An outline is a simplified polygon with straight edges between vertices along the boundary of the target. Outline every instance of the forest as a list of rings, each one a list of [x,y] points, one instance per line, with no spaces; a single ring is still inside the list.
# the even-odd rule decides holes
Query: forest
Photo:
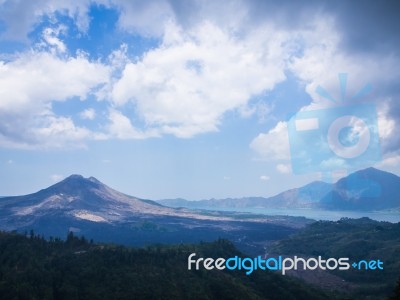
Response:
[[[53,237],[48,240],[32,231],[24,234],[0,232],[0,299],[42,300],[53,299],[211,299],[325,299],[333,297],[315,288],[308,286],[297,280],[267,271],[255,272],[250,276],[241,271],[209,270],[201,269],[197,271],[187,269],[187,258],[190,253],[195,252],[206,257],[227,257],[241,254],[230,241],[220,239],[214,242],[180,245],[154,245],[143,248],[132,248],[116,245],[97,244],[82,237],[75,236],[71,231],[65,240]]]
[[[367,218],[355,219],[342,219],[338,222],[322,221],[316,222],[287,238],[279,241],[272,245],[269,254],[296,255],[303,257],[348,257],[352,260],[361,259],[379,259],[384,262],[384,270],[359,270],[351,269],[345,272],[335,270],[329,271],[351,287],[345,290],[335,287],[328,289],[308,281],[300,276],[283,276],[278,272],[258,270],[247,276],[243,270],[188,270],[187,263],[188,256],[192,253],[196,253],[198,257],[223,258],[246,255],[237,249],[233,243],[225,239],[193,244],[183,244],[167,245],[158,244],[142,247],[131,247],[114,244],[97,243],[82,236],[76,236],[71,232],[63,239],[56,237],[47,238],[32,231],[23,233],[0,231],[0,299],[26,300],[59,299],[289,299],[400,299],[400,224],[373,221]],[[321,282],[327,279],[319,273],[316,278]]]
[[[285,255],[296,255],[304,257],[315,257],[319,255],[323,257],[348,257],[351,262],[362,260],[373,260],[378,259],[382,261],[384,265],[384,270],[360,270],[352,268],[346,272],[337,270],[330,271],[330,273],[339,277],[342,281],[347,283],[350,288],[344,291],[348,296],[354,299],[386,299],[392,292],[397,280],[400,279],[400,223],[381,222],[365,218],[355,219],[343,218],[338,221],[320,221],[312,223],[297,233],[288,238],[278,241],[271,247],[270,252]],[[320,281],[325,280],[321,276]]]

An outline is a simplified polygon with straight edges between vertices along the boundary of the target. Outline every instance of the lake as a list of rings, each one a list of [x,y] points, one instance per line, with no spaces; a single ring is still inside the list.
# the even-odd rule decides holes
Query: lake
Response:
[[[257,214],[274,215],[297,216],[301,216],[312,219],[319,220],[325,220],[336,221],[344,217],[351,218],[358,218],[367,217],[374,220],[381,221],[385,221],[395,223],[400,222],[400,211],[396,210],[376,211],[367,212],[363,211],[333,211],[313,209],[278,209],[256,208],[231,208],[233,209],[225,208],[205,207],[201,209],[204,209],[218,211],[232,211],[245,212]]]

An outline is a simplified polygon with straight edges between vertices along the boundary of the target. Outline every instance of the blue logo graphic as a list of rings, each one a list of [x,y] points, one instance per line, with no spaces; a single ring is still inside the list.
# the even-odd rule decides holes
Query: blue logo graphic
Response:
[[[338,105],[330,108],[306,111],[301,111],[292,116],[288,122],[288,131],[291,155],[292,169],[295,174],[301,174],[315,172],[329,173],[338,170],[350,170],[370,166],[381,160],[377,115],[375,105],[371,104],[354,104],[350,102],[365,95],[371,90],[371,86],[367,85],[363,88],[352,98],[346,100],[347,74],[339,74],[339,79],[342,97],[341,101],[337,101],[322,87],[318,86],[316,92],[323,97]]]
[[[283,258],[282,256],[274,257],[264,257],[258,256],[254,258],[247,257],[243,258],[237,256],[231,257],[227,259],[223,258],[204,258],[202,257],[196,258],[196,253],[191,253],[188,257],[188,270],[198,270],[202,267],[206,270],[226,270],[244,270],[246,275],[250,275],[257,270],[262,270],[281,271],[282,276],[291,270],[310,270],[312,271],[317,269],[324,270],[337,270],[342,271],[349,270],[351,265],[354,269],[361,270],[383,270],[383,262],[379,260],[361,260],[350,265],[349,258],[345,257],[323,259],[321,256],[308,258],[304,258],[296,256]]]

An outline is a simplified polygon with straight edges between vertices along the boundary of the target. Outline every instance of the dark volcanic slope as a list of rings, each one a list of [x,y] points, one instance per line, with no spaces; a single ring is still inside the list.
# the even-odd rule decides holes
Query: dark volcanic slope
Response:
[[[51,186],[36,193],[28,195],[15,197],[8,197],[0,200],[0,207],[2,212],[19,216],[30,215],[41,215],[56,210],[61,210],[72,214],[78,217],[85,218],[85,212],[89,221],[91,213],[95,220],[98,215],[98,219],[111,220],[133,213],[153,213],[155,214],[172,212],[172,210],[153,203],[146,202],[113,190],[93,177],[85,178],[79,175],[72,175],[62,181]]]
[[[206,216],[197,214],[188,210],[179,210],[163,206],[153,201],[139,199],[119,192],[102,183],[93,177],[85,178],[79,175],[72,175],[62,181],[38,192],[33,194],[22,196],[1,198],[0,203],[0,218],[4,219],[30,217],[28,218],[39,217],[56,213],[94,222],[110,222],[121,221],[139,215],[149,215],[172,216],[186,217],[204,219],[217,219],[212,216]]]
[[[353,173],[346,177],[339,180],[333,187],[332,191],[327,194],[321,201],[320,206],[328,209],[347,210],[380,210],[400,207],[400,177],[388,172],[381,171],[374,168],[370,168]]]
[[[219,237],[225,237],[240,244],[242,249],[246,249],[250,251],[262,252],[265,244],[293,233],[297,227],[303,226],[310,221],[303,218],[246,216],[240,216],[234,213],[226,214],[211,212],[192,211],[187,209],[176,209],[163,206],[152,201],[144,200],[129,196],[114,190],[92,177],[86,178],[79,175],[73,175],[60,182],[33,194],[16,197],[9,197],[0,199],[0,229],[9,230],[28,231],[32,229],[36,232],[48,236],[65,237],[70,230],[90,238],[101,241],[132,245],[142,245],[156,243],[178,243],[197,242],[201,240],[213,240]]]
[[[368,168],[351,174],[334,184],[316,181],[299,188],[290,189],[279,194],[268,198],[260,197],[252,197],[204,200],[196,201],[189,201],[182,199],[167,199],[157,201],[163,205],[174,207],[201,208],[213,208],[217,209],[230,208],[276,208],[283,209],[287,208],[291,209],[296,208],[320,208],[332,210],[380,210],[400,207],[400,177],[393,174],[372,168]]]

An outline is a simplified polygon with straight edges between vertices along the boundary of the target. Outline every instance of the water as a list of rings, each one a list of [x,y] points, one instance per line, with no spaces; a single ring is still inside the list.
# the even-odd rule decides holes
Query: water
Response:
[[[362,211],[333,211],[313,209],[277,209],[255,208],[214,208],[208,207],[203,209],[223,211],[232,211],[245,212],[257,214],[272,215],[297,216],[301,216],[312,219],[317,220],[325,220],[336,221],[344,217],[351,218],[358,218],[367,217],[374,220],[381,221],[385,221],[389,222],[394,223],[400,222],[400,211],[396,210],[388,211],[374,211],[368,212]]]

